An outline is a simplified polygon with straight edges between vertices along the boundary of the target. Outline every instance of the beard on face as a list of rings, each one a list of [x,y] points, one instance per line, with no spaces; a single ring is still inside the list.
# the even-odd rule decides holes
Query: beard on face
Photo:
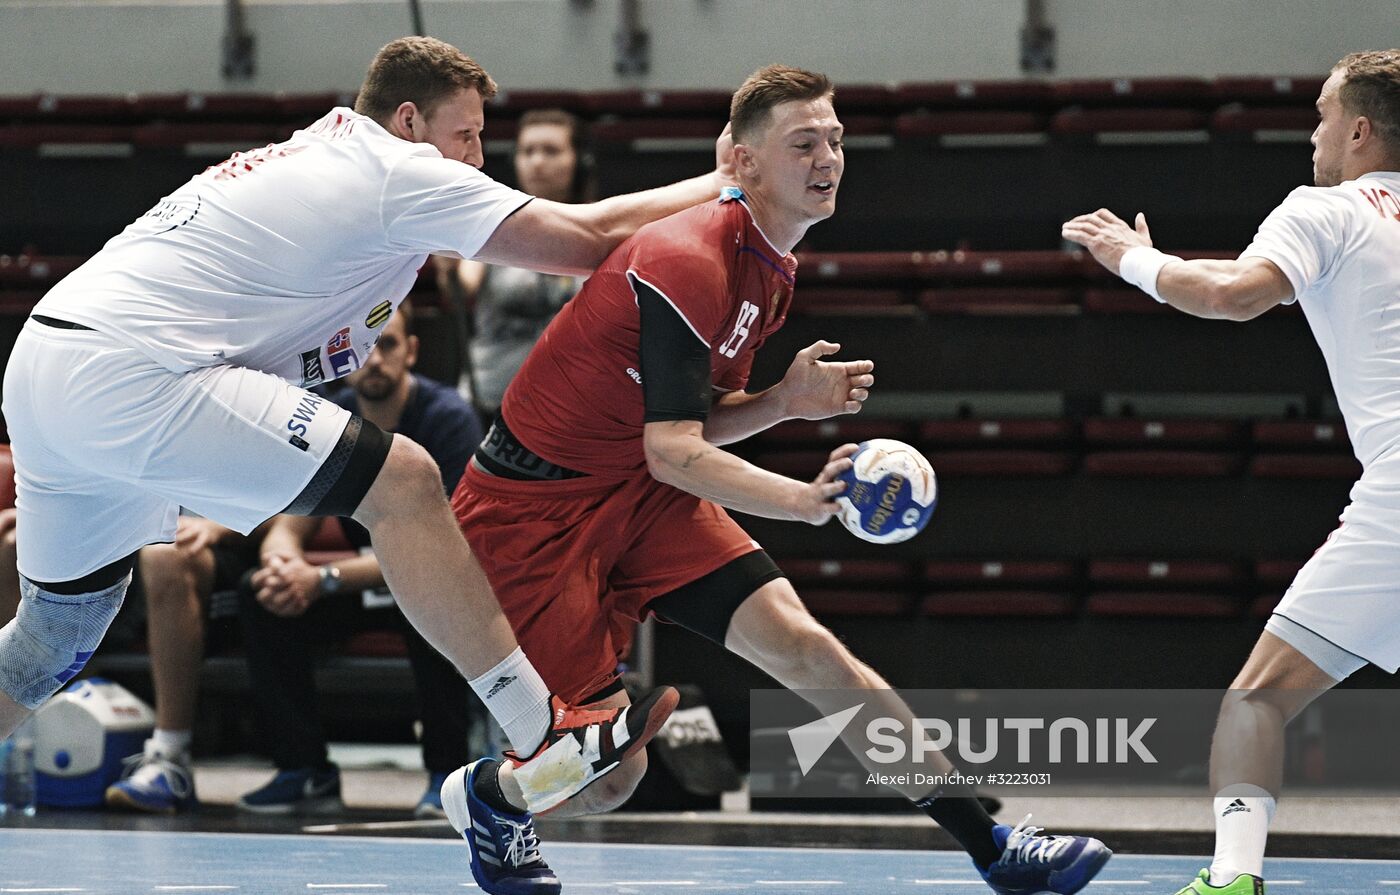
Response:
[[[352,389],[363,399],[374,401],[382,400],[388,397],[393,391],[394,383],[386,376],[381,373],[370,371],[365,371],[351,383]]]

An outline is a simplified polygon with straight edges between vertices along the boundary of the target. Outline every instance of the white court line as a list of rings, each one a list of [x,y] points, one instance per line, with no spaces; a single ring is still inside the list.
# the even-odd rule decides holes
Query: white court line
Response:
[[[659,881],[637,880],[617,880],[619,881],[607,882],[569,883],[569,888],[626,888],[640,886],[694,886],[700,883],[695,880],[679,880]],[[461,883],[465,887],[477,888],[473,883]]]
[[[771,880],[762,879],[753,881],[759,885],[844,885],[846,881],[840,880]]]
[[[312,889],[379,889],[388,888],[387,884],[367,883],[307,883],[305,888]]]
[[[48,888],[0,888],[0,893],[55,893],[84,892],[89,890],[81,888],[61,888],[52,887]]]
[[[236,890],[240,886],[232,885],[158,885],[153,887],[153,891],[217,891]]]

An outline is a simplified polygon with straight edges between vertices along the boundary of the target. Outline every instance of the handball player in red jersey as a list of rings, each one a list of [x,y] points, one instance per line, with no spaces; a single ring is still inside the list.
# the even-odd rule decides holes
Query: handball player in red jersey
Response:
[[[775,563],[730,517],[727,510],[819,525],[832,518],[855,445],[839,446],[813,481],[801,482],[759,468],[720,448],[790,419],[821,419],[858,412],[874,381],[872,360],[826,362],[841,346],[821,340],[799,352],[779,384],[760,393],[745,392],[755,352],[783,323],[790,306],[797,263],[791,251],[811,225],[832,215],[844,165],[841,125],[833,108],[833,87],[823,75],[772,65],[752,75],[732,98],[731,117],[738,184],[711,201],[646,226],[616,249],[548,327],[504,396],[500,413],[452,497],[454,510],[517,635],[551,689],[570,702],[612,709],[629,704],[617,672],[638,621],[650,612],[714,641],[810,699],[825,713],[850,703],[823,705],[822,691],[869,691],[869,705],[912,726],[912,714],[884,680],[812,617]],[[975,798],[910,785],[900,790],[962,842],[987,881],[997,892],[1074,892],[1085,886],[1112,853],[1094,839],[1040,836],[1034,828],[997,826]],[[559,816],[611,810],[627,798],[646,770],[646,752],[637,752],[616,771],[554,810]],[[497,822],[510,807],[483,803],[476,776],[491,771],[485,759],[458,773],[474,820]],[[940,753],[926,759],[928,774],[949,775],[954,768]],[[844,736],[855,746],[864,725],[849,725]]]

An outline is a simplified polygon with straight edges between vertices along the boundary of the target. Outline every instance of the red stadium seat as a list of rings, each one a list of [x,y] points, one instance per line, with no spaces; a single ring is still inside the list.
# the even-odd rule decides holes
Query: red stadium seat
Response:
[[[190,92],[171,94],[145,94],[136,96],[132,101],[137,117],[146,120],[195,121],[240,121],[265,124],[279,119],[282,108],[278,95],[259,93],[209,93]]]
[[[967,81],[900,84],[894,91],[898,106],[909,109],[986,108],[1040,108],[1051,101],[1051,89],[1047,82],[1028,80],[1003,80],[999,81]]]
[[[806,288],[800,285],[794,292],[791,308],[792,313],[822,313],[827,314],[846,313],[863,314],[893,310],[912,311],[905,292],[892,289],[852,288]]]
[[[870,616],[895,617],[909,615],[912,599],[911,594],[881,590],[810,589],[802,592],[802,601],[813,614],[819,617],[842,616]]]
[[[13,290],[5,289],[0,291],[0,316],[28,316],[34,306],[45,294],[45,290]]]
[[[1039,289],[1035,288],[1013,289],[949,288],[924,290],[919,293],[918,306],[931,313],[1001,315],[1072,315],[1081,312],[1075,291],[1068,289]]]
[[[833,252],[815,253],[807,252],[798,254],[800,270],[808,281],[819,281],[826,284],[858,284],[862,283],[881,284],[913,281],[918,274],[925,254],[920,252]]]
[[[352,107],[356,97],[354,93],[338,92],[302,94],[283,93],[275,95],[275,101],[279,116],[286,121],[308,124],[320,118],[333,108],[341,106]]]
[[[993,449],[988,450],[936,451],[927,454],[930,463],[940,475],[955,476],[999,476],[1050,477],[1070,474],[1076,466],[1076,457],[1068,452]]]
[[[1077,434],[1075,424],[1069,420],[1057,419],[1040,420],[1030,419],[995,420],[995,419],[927,420],[920,424],[917,437],[920,444],[934,446],[983,444],[997,446],[1016,444],[1066,444]]]
[[[957,110],[929,112],[923,111],[901,115],[894,121],[894,132],[898,137],[915,139],[940,137],[948,135],[984,135],[1038,133],[1046,131],[1048,121],[1042,113],[1023,111],[973,111]]]
[[[1097,616],[1122,617],[1194,618],[1232,618],[1241,614],[1242,606],[1235,597],[1221,594],[1178,592],[1104,591],[1090,594],[1086,603],[1087,613]]]
[[[0,287],[9,287],[35,289],[46,289],[73,271],[87,259],[76,256],[58,256],[22,255],[17,257],[0,256]]]
[[[919,605],[919,613],[926,616],[961,617],[989,616],[1022,618],[1029,617],[1067,617],[1075,615],[1077,599],[1070,594],[1039,591],[994,590],[990,591],[954,591],[925,594]]]
[[[1309,447],[1349,450],[1350,444],[1344,424],[1340,421],[1265,420],[1253,422],[1251,434],[1252,442],[1261,447],[1302,448]]]
[[[669,142],[683,141],[690,142],[702,140],[713,141],[719,137],[725,122],[721,119],[699,118],[636,118],[597,122],[591,132],[595,143],[636,143],[640,141]]]
[[[1084,456],[1083,469],[1089,475],[1107,477],[1183,478],[1227,477],[1237,474],[1243,465],[1243,457],[1234,453],[1198,451],[1137,450],[1133,451],[1110,451],[1090,452]]]
[[[344,645],[344,654],[352,657],[373,658],[401,658],[409,656],[403,634],[395,630],[375,630],[360,632],[351,636]]]
[[[1299,76],[1222,76],[1215,78],[1211,86],[1212,97],[1219,102],[1298,104],[1312,111],[1312,105],[1319,95],[1324,79],[1315,75]]]
[[[857,417],[839,417],[818,421],[796,420],[783,422],[755,436],[754,442],[766,445],[770,444],[835,446],[845,442],[860,442],[875,438],[889,438],[908,441],[910,433],[910,424],[897,421]]]
[[[1238,562],[1219,560],[1100,559],[1089,562],[1088,579],[1095,585],[1127,585],[1137,587],[1153,587],[1212,586],[1218,588],[1227,588],[1241,585],[1246,581],[1245,568]]]
[[[922,571],[925,585],[931,587],[963,589],[969,586],[985,585],[1003,588],[1009,585],[1032,586],[1038,588],[1070,588],[1078,580],[1078,569],[1074,562],[1067,560],[940,560],[925,561]]]
[[[1110,418],[1093,418],[1084,420],[1083,433],[1085,442],[1092,446],[1120,445],[1125,446],[1152,445],[1174,445],[1194,447],[1237,445],[1244,441],[1244,424],[1236,421],[1175,419],[1150,420]]]
[[[1304,565],[1305,560],[1291,559],[1269,559],[1257,561],[1255,565],[1255,579],[1262,584],[1270,584],[1284,586],[1290,584]]]
[[[533,109],[560,109],[575,113],[584,113],[590,111],[586,95],[575,91],[557,90],[513,90],[501,89],[488,104],[491,115],[517,115]]]
[[[582,101],[588,112],[594,115],[610,115],[622,117],[643,116],[701,116],[712,119],[728,119],[731,92],[719,90],[630,90],[593,91],[582,96]]]
[[[1174,314],[1181,313],[1163,303],[1156,302],[1138,289],[1087,289],[1083,296],[1083,306],[1086,312],[1101,314]]]
[[[911,569],[908,563],[896,560],[841,559],[784,559],[777,561],[780,567],[791,581],[800,589],[810,585],[820,587],[850,587],[854,585],[901,585],[909,582]]]
[[[1232,104],[1217,110],[1211,117],[1210,123],[1211,129],[1219,133],[1232,133],[1265,131],[1286,132],[1292,131],[1304,136],[1309,135],[1318,123],[1317,112],[1312,107],[1248,107]]]
[[[1358,479],[1362,470],[1360,464],[1353,456],[1345,454],[1305,454],[1282,453],[1257,455],[1250,459],[1249,474],[1259,478],[1305,479]]]
[[[108,124],[91,124],[38,122],[30,124],[17,124],[0,127],[0,148],[35,148],[46,145],[130,144],[132,130],[129,126]]]
[[[1057,112],[1051,119],[1050,131],[1064,135],[1123,133],[1148,134],[1166,132],[1203,131],[1208,123],[1206,113],[1193,109],[1151,108],[1118,109],[1114,108],[1094,109],[1074,107]]]
[[[152,148],[177,148],[200,144],[217,144],[224,147],[258,148],[290,138],[292,131],[291,127],[281,125],[205,122],[201,123],[164,123],[144,125],[135,129],[132,134],[132,139],[136,146]]]
[[[941,251],[921,254],[916,263],[922,279],[933,282],[964,282],[985,285],[1006,282],[1032,283],[1039,286],[1065,280],[1078,282],[1087,271],[1086,260],[1090,256],[1081,251],[960,251]]]
[[[846,115],[887,112],[899,108],[900,102],[895,90],[892,86],[879,84],[843,84],[838,87],[837,98],[837,105],[844,119]]]
[[[1078,104],[1101,106],[1109,105],[1158,106],[1180,105],[1185,106],[1204,104],[1212,98],[1211,84],[1203,79],[1180,77],[1147,77],[1141,78],[1087,79],[1067,79],[1050,83],[1051,98],[1057,103],[1065,105]]]

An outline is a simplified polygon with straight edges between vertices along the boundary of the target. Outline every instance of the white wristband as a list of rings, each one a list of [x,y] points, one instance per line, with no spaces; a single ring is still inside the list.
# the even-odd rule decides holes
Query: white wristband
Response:
[[[1127,282],[1142,290],[1159,303],[1166,303],[1157,291],[1157,278],[1162,268],[1170,262],[1184,260],[1177,256],[1166,254],[1154,248],[1146,246],[1136,246],[1125,252],[1120,261],[1120,276]]]

